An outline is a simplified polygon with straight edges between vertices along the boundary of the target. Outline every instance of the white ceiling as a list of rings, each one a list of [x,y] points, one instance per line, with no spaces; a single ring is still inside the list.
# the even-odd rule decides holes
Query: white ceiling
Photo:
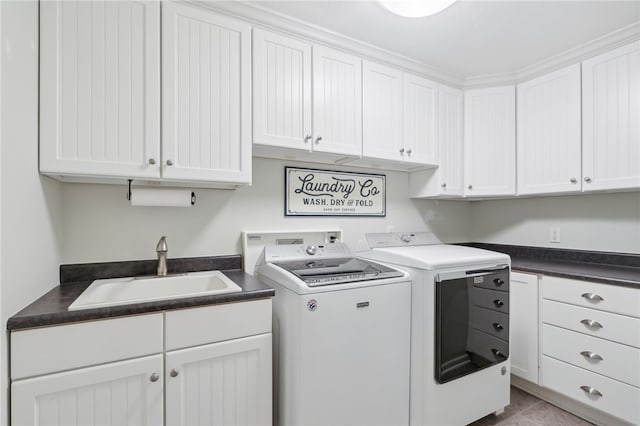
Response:
[[[640,0],[614,1],[513,1],[461,0],[439,14],[423,18],[404,18],[391,14],[373,0],[340,0],[326,1],[308,0],[286,1],[258,1],[252,2],[260,7],[269,9],[385,49],[418,61],[459,78],[468,78],[517,72],[529,66],[628,25],[640,25]]]

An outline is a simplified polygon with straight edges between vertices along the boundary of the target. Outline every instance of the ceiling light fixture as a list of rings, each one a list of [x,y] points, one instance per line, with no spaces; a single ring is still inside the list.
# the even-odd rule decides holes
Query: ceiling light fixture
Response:
[[[429,16],[437,13],[445,9],[454,3],[457,0],[378,0],[378,3],[383,7],[394,14],[406,17],[416,18]]]

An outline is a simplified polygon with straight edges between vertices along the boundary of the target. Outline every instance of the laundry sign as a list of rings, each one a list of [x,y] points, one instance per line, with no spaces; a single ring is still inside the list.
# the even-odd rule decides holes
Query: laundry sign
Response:
[[[333,171],[303,168],[285,167],[285,216],[367,216],[384,217],[386,213],[386,175]]]

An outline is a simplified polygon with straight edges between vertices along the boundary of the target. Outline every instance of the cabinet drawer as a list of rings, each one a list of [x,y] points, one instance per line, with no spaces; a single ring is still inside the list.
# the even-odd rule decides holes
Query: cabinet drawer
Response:
[[[571,331],[545,324],[542,329],[542,350],[544,354],[580,367],[631,385],[640,387],[640,350],[629,346]]]
[[[497,271],[489,275],[470,278],[469,279],[473,281],[473,286],[478,288],[482,288],[504,292],[509,292],[509,269],[502,270]]]
[[[468,338],[467,347],[467,351],[477,354],[490,361],[500,361],[506,359],[509,353],[509,346],[508,342],[488,334],[476,329],[470,329]]]
[[[576,305],[640,318],[640,289],[630,288],[561,278],[544,276],[541,281],[542,285],[542,298],[549,299],[569,303]]]
[[[272,312],[271,299],[262,299],[257,301],[241,302],[172,311],[165,313],[165,328],[166,350],[170,350],[211,343],[253,335],[271,332],[271,318]]]
[[[593,309],[585,308],[549,300],[543,300],[542,305],[542,322],[613,341],[640,348],[640,319],[610,313]],[[594,321],[594,326],[589,326],[583,322]]]
[[[508,293],[482,288],[474,287],[472,290],[472,304],[500,312],[508,313],[510,302]]]
[[[498,312],[480,307],[472,306],[470,309],[470,313],[469,320],[471,327],[481,330],[487,333],[505,340],[509,340],[509,315],[504,313]]]
[[[18,331],[11,333],[11,378],[16,379],[137,357],[159,353],[163,351],[162,313],[88,322]]]
[[[620,418],[632,424],[640,424],[640,389],[582,369],[543,355],[541,369],[542,385],[565,395],[582,403]],[[603,396],[591,395],[581,388],[582,386],[591,387],[598,391]]]

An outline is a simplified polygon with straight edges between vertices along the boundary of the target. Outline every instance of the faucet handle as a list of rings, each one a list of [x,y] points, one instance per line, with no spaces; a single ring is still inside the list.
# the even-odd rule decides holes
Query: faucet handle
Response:
[[[167,246],[166,236],[162,236],[157,244],[156,249],[157,252],[167,252],[168,250],[168,244]]]

